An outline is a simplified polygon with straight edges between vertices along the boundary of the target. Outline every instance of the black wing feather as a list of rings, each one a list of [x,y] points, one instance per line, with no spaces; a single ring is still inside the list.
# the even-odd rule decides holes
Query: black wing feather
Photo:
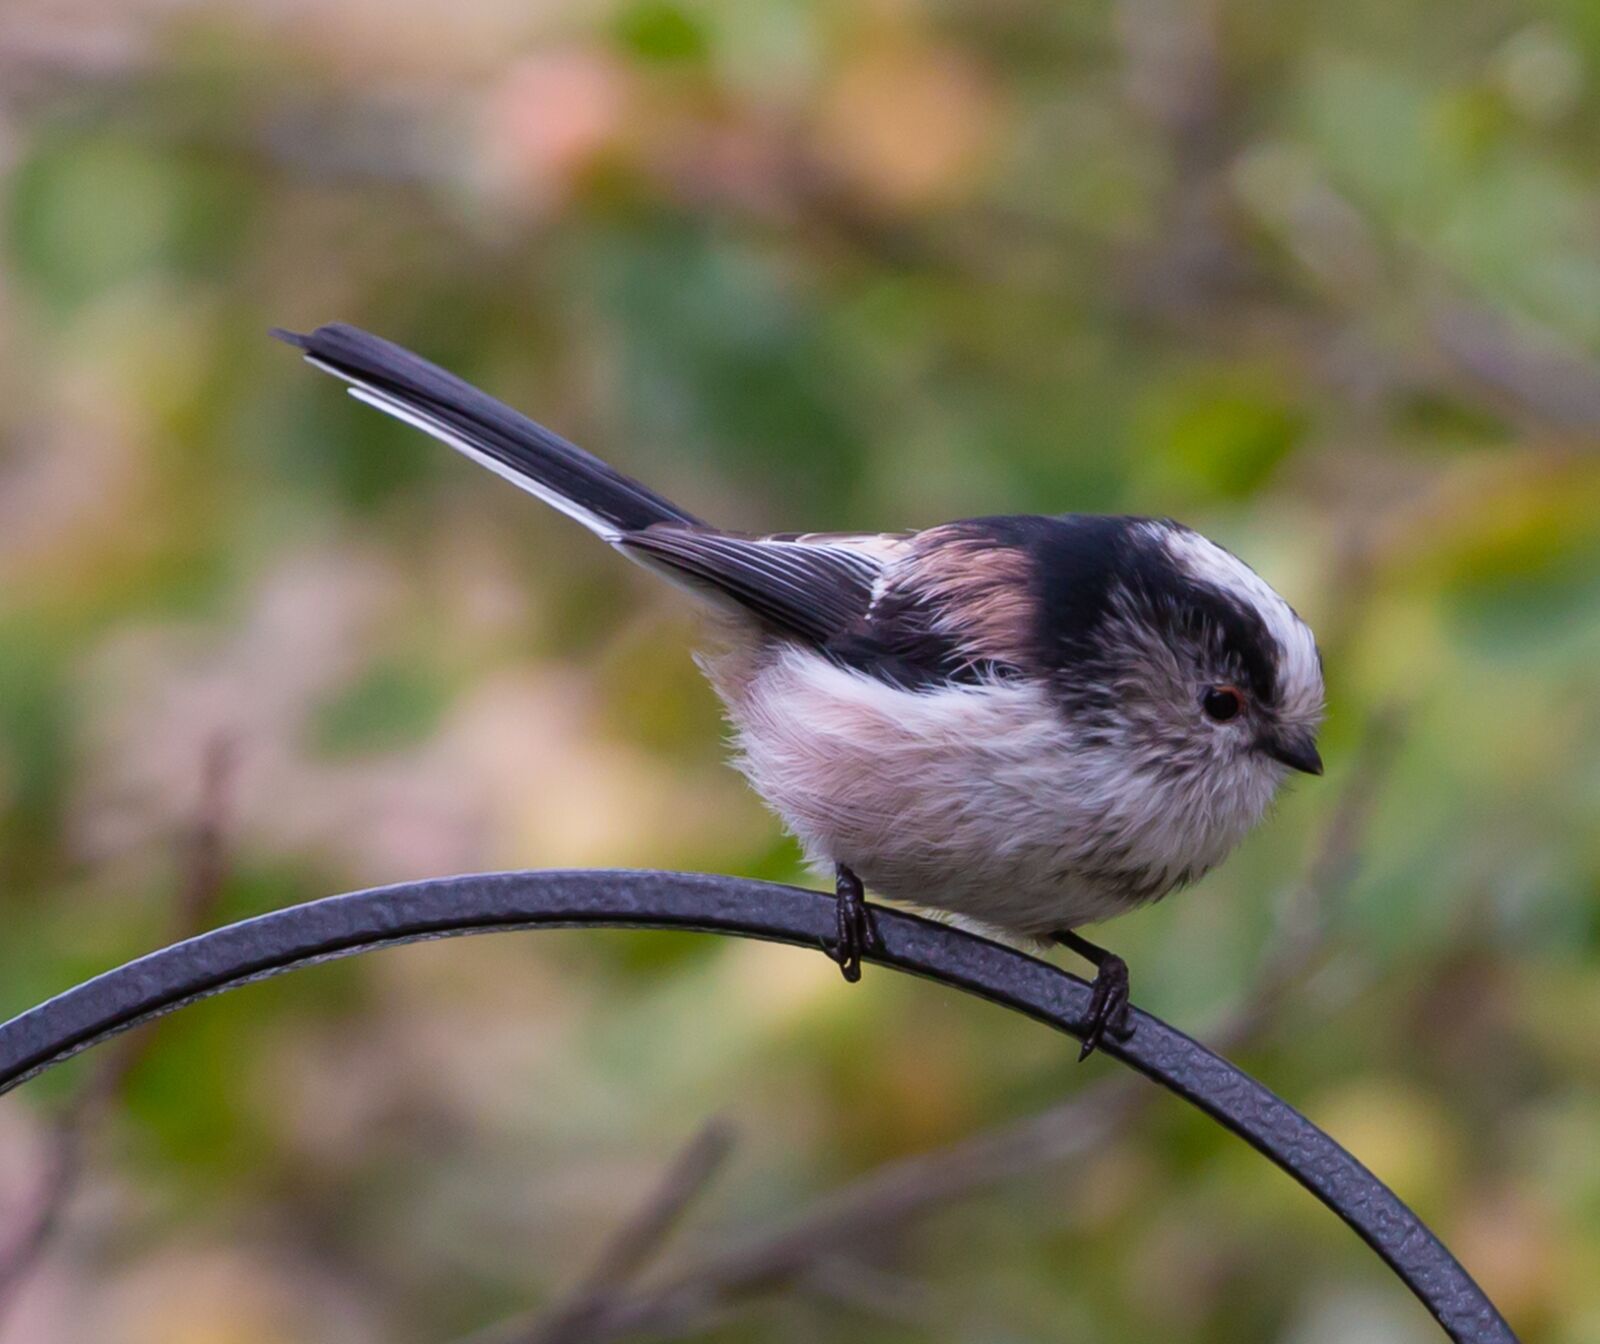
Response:
[[[646,563],[664,567],[724,594],[780,630],[821,645],[863,619],[870,607],[877,568],[870,558],[843,548],[738,536],[701,529],[659,526],[620,537],[614,544]]]

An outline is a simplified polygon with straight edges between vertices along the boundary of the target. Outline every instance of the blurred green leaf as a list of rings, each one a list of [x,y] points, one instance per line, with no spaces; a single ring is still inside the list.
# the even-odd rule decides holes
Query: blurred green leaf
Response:
[[[234,253],[248,224],[256,180],[233,160],[188,154],[130,135],[66,130],[41,136],[13,174],[9,199],[10,249],[18,274],[54,305],[68,309],[154,270],[184,269],[199,273],[223,265]]]
[[[451,692],[444,680],[417,662],[381,661],[369,667],[361,678],[337,696],[318,707],[312,723],[312,744],[317,751],[332,756],[353,756],[397,749],[425,739],[451,701]]]
[[[11,197],[11,251],[19,273],[50,299],[63,305],[75,304],[160,262],[178,236],[180,177],[170,159],[148,147],[114,137],[46,137],[16,170]]]
[[[669,62],[704,59],[709,49],[703,22],[682,6],[665,0],[636,0],[622,9],[615,22],[618,39],[627,50],[646,60]]]
[[[1256,493],[1300,441],[1307,424],[1305,413],[1282,396],[1266,377],[1235,369],[1186,376],[1156,389],[1143,411],[1140,439],[1148,456],[1147,471],[1158,478],[1158,489],[1176,491],[1178,496],[1241,499]]]

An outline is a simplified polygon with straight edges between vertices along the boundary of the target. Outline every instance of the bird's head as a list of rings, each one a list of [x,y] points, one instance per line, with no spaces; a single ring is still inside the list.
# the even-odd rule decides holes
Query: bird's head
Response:
[[[1062,681],[1069,721],[1077,723],[1089,743],[1118,758],[1124,778],[1159,782],[1182,794],[1181,803],[1209,828],[1232,834],[1253,823],[1291,771],[1320,774],[1323,766],[1315,744],[1324,702],[1323,668],[1313,634],[1287,602],[1244,562],[1190,529],[1166,520],[1123,520],[1113,564],[1093,621],[1079,627]],[[1168,790],[1149,795],[1152,807]]]
[[[1313,634],[1287,602],[1244,562],[1190,529],[1169,521],[1148,521],[1136,527],[1130,564],[1121,572],[1099,648],[1122,712],[1166,749],[1160,754],[1170,763],[1246,772],[1277,784],[1289,770],[1320,775],[1323,765],[1315,742],[1325,703],[1322,663]]]

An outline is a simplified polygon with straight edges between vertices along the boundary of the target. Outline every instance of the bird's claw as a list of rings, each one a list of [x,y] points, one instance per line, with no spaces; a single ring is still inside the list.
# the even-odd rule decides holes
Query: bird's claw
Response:
[[[847,983],[855,983],[861,979],[863,954],[879,948],[880,942],[860,880],[847,870],[841,869],[836,882],[836,941],[829,953],[839,966],[842,975]]]
[[[1124,1039],[1131,1034],[1129,994],[1129,975],[1126,962],[1120,957],[1105,953],[1092,984],[1092,994],[1078,1062],[1086,1060],[1100,1046],[1108,1030],[1119,1039]]]

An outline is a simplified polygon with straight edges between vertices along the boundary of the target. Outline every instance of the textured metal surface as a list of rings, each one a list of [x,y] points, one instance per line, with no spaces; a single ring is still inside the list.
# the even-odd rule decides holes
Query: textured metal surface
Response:
[[[328,898],[247,920],[162,950],[91,980],[0,1026],[0,1093],[100,1040],[202,997],[301,966],[375,948],[458,934],[564,926],[618,926],[709,931],[815,947],[832,934],[833,898],[798,889],[722,877],[635,871],[555,871],[473,875],[383,888]],[[1488,1299],[1441,1243],[1393,1193],[1316,1126],[1253,1079],[1157,1018],[1134,1011],[1135,1033],[1126,1041],[1106,1040],[1102,1049],[1184,1098],[1253,1145],[1330,1207],[1376,1251],[1434,1315],[1449,1336],[1462,1344],[1514,1344],[1515,1336]],[[1088,985],[1040,959],[901,912],[876,909],[881,948],[868,960],[925,977],[1016,1010],[1073,1035],[1090,1002]]]

